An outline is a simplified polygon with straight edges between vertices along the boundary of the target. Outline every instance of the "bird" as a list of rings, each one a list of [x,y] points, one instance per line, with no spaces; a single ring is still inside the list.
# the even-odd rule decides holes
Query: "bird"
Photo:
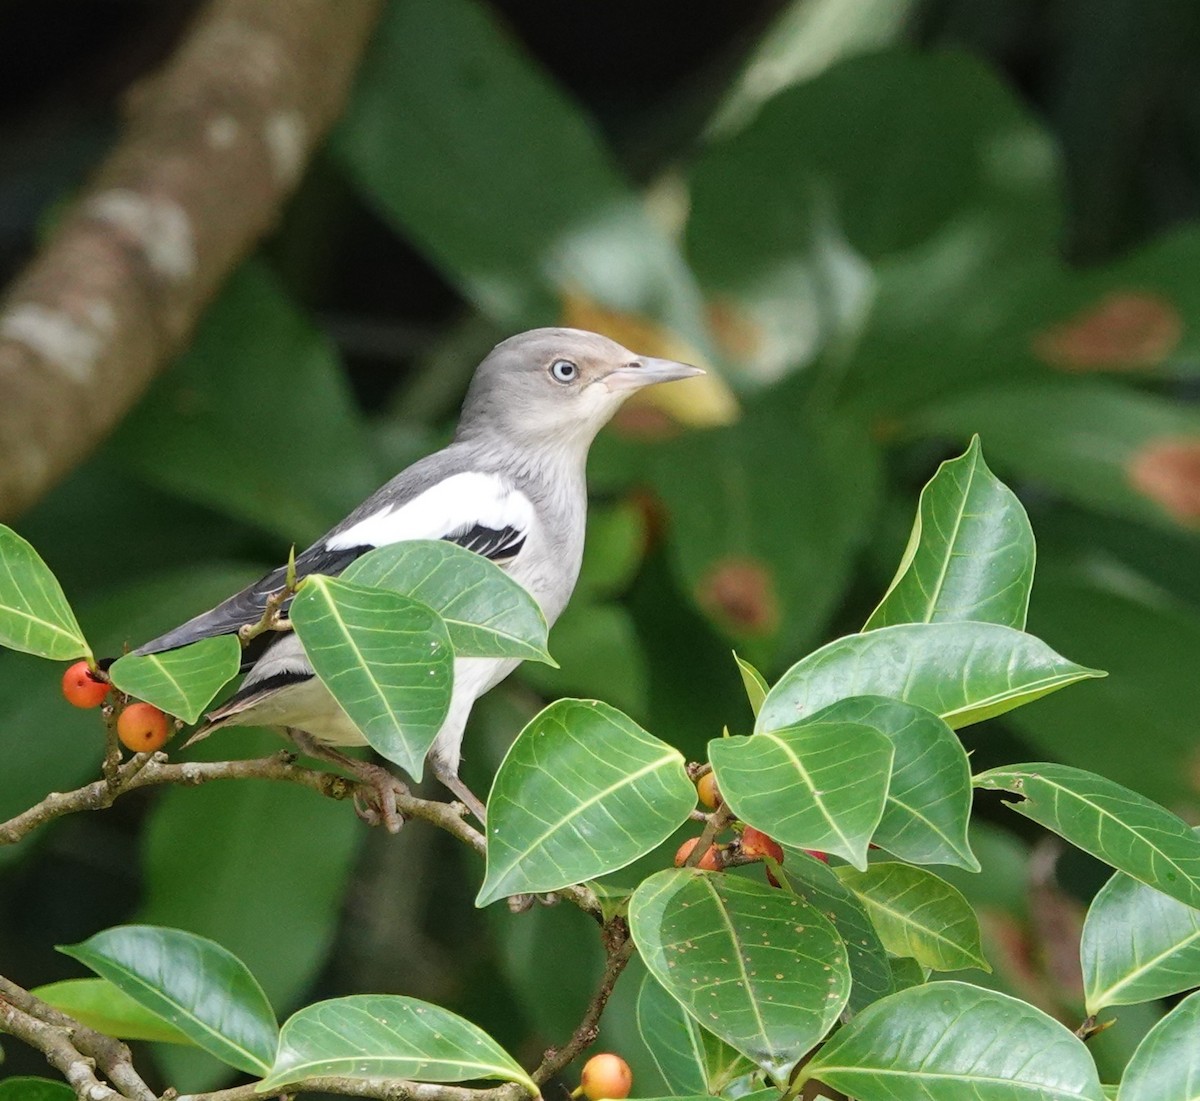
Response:
[[[308,548],[294,556],[294,583],[311,574],[337,575],[360,556],[378,547],[412,539],[446,540],[472,550],[500,566],[534,597],[550,627],[564,610],[576,584],[582,561],[587,511],[586,458],[595,436],[630,395],[648,386],[704,374],[694,365],[636,354],[604,335],[579,329],[552,327],[526,331],[499,342],[474,370],[451,443],[402,470]],[[394,831],[402,825],[395,794],[405,789],[389,769],[345,755],[341,748],[366,745],[366,739],[316,676],[298,637],[288,630],[258,634],[243,650],[244,681],[229,699],[208,714],[193,739],[230,725],[279,727],[306,753],[351,771],[373,798],[355,801],[360,817]],[[487,809],[458,776],[464,730],[475,700],[506,677],[519,663],[518,659],[461,657],[454,660],[452,696],[447,715],[426,758],[432,774],[483,823]],[[272,602],[285,616],[289,567],[279,567],[209,610],[134,649],[140,655],[160,653],[259,623]]]

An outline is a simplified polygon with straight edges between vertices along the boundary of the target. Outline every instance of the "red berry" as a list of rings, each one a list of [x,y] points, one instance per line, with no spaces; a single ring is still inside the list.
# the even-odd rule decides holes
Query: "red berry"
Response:
[[[582,1069],[580,1090],[589,1101],[618,1101],[628,1097],[632,1087],[632,1073],[627,1063],[620,1057],[614,1054],[604,1053],[591,1057]]]
[[[696,783],[697,791],[700,802],[711,809],[717,809],[723,802],[713,773],[709,772],[702,776]]]
[[[784,858],[783,851],[777,842],[769,836],[753,827],[748,826],[742,831],[741,842],[741,851],[744,856],[752,858],[761,858],[768,857],[782,864]]]
[[[62,693],[69,703],[80,708],[93,708],[99,706],[109,693],[110,686],[107,682],[97,679],[92,673],[87,662],[81,660],[68,668],[63,675],[62,684]]]
[[[829,860],[827,853],[816,850],[809,850],[803,850],[806,854],[824,863],[828,864]]]
[[[720,870],[720,864],[718,852],[715,846],[710,846],[695,866],[705,870]],[[683,867],[700,839],[696,837],[685,840],[677,851],[674,861],[676,867]]]
[[[121,713],[117,721],[117,732],[121,743],[133,752],[151,752],[160,748],[166,743],[171,731],[171,724],[166,714],[153,705],[143,702],[136,702],[127,706]]]

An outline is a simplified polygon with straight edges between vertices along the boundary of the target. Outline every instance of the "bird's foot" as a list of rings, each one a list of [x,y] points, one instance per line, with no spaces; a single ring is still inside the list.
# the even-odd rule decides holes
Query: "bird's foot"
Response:
[[[397,806],[397,794],[407,794],[408,788],[387,769],[381,766],[365,762],[354,762],[358,766],[355,770],[360,785],[353,797],[355,810],[360,819],[372,826],[381,825],[390,833],[398,833],[405,822]]]
[[[397,795],[408,794],[408,789],[390,770],[380,765],[356,759],[318,741],[306,732],[289,727],[289,735],[307,755],[334,764],[348,772],[358,781],[358,787],[353,794],[353,803],[358,817],[371,826],[381,825],[391,833],[398,833],[405,822],[397,806]]]

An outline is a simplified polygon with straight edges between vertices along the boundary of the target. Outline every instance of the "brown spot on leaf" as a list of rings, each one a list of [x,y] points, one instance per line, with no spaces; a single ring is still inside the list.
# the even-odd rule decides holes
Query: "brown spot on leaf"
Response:
[[[1200,438],[1154,440],[1132,456],[1126,466],[1127,477],[1135,490],[1154,501],[1179,523],[1191,526],[1200,525]]]
[[[1172,302],[1158,294],[1141,291],[1122,291],[1111,293],[1073,317],[1038,332],[1033,339],[1033,351],[1052,367],[1073,372],[1108,370],[1141,370],[1157,366],[1175,349],[1182,335],[1183,325],[1179,312]]]
[[[713,617],[739,634],[768,635],[775,631],[779,622],[779,605],[771,575],[762,563],[749,557],[728,557],[714,564],[696,588],[700,605]]]

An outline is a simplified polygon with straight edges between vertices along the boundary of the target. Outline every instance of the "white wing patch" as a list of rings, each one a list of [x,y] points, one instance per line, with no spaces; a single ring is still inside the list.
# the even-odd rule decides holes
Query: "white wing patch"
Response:
[[[367,546],[376,547],[413,539],[442,539],[468,531],[477,525],[494,530],[511,528],[526,534],[533,526],[535,515],[531,500],[496,473],[463,472],[452,476],[431,487],[399,508],[385,507],[329,538],[324,546],[331,551]]]

